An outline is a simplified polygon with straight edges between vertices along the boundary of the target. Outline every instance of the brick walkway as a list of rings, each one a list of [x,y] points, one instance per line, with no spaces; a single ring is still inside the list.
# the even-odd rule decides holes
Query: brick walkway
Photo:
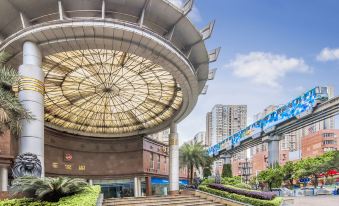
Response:
[[[325,195],[321,196],[315,196],[297,197],[288,197],[284,198],[286,201],[287,199],[286,204],[283,205],[285,206],[339,206],[339,196],[334,196]],[[293,204],[291,201],[288,200],[293,200]]]

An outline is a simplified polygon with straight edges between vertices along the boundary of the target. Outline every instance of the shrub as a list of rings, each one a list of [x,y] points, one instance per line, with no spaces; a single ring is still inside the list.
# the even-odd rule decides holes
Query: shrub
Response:
[[[95,206],[100,192],[100,186],[91,186],[93,187],[88,187],[83,190],[83,191],[79,193],[74,195],[61,198],[58,202],[35,201],[31,198],[14,199],[8,200],[0,201],[0,206],[81,206]]]
[[[235,186],[233,187],[244,189],[251,189],[253,188],[249,185],[245,183],[238,183],[232,186]]]
[[[241,179],[241,177],[237,176],[233,176],[235,177],[227,177],[223,178],[221,183],[224,185],[229,185],[239,188],[247,189],[251,189],[251,186],[247,184],[242,182]]]
[[[207,185],[213,183],[215,183],[215,178],[207,178],[203,180],[201,184],[202,185]]]
[[[280,197],[276,197],[272,200],[264,200],[247,197],[246,196],[233,193],[231,193],[224,191],[210,188],[206,187],[208,186],[203,185],[199,186],[199,190],[203,191],[222,197],[234,200],[241,202],[250,204],[256,206],[280,206],[282,202],[282,198]]]
[[[57,202],[61,198],[67,196],[73,195],[80,192],[85,189],[88,185],[84,179],[75,178],[73,179],[67,177],[63,177],[51,178],[52,177],[41,178],[28,176],[18,178],[13,181],[13,186],[11,189],[14,193],[14,195],[20,193],[24,194],[25,197],[32,198],[36,200],[46,201],[51,202]]]
[[[250,190],[246,190],[233,187],[231,187],[219,184],[209,184],[208,187],[215,189],[237,194],[258,199],[267,200],[271,200],[275,198],[276,196],[276,194],[272,192],[265,192]]]

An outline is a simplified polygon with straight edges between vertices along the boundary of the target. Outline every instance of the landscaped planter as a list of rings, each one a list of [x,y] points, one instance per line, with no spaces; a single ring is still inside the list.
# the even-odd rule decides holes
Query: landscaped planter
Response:
[[[100,192],[100,186],[91,186],[93,187],[86,188],[84,191],[74,195],[61,198],[58,202],[46,202],[34,201],[31,199],[25,198],[17,199],[13,199],[0,201],[0,206],[80,206],[78,205],[85,206],[96,206],[97,204],[97,200],[99,196]]]
[[[250,197],[258,199],[267,200],[271,200],[275,198],[276,196],[277,195],[273,192],[264,192],[260,191],[248,190],[227,186],[220,184],[209,184],[208,187],[215,189],[220,190],[231,193],[233,193],[246,196],[246,197]]]
[[[282,204],[282,200],[284,200],[280,197],[275,197],[275,198],[271,200],[267,200],[257,199],[252,197],[244,196],[246,195],[241,195],[236,193],[232,193],[221,190],[211,188],[205,185],[201,185],[200,187],[199,185],[199,190],[222,197],[230,199],[244,203],[250,204],[256,206],[279,206]]]

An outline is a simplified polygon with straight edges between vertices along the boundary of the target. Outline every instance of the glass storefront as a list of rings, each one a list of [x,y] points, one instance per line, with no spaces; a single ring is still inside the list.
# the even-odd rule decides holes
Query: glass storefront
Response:
[[[153,177],[151,178],[152,190],[152,194],[154,195],[158,195],[163,196],[168,194],[169,188],[169,182],[167,178],[163,178]],[[181,185],[187,185],[188,183],[188,181],[186,180],[180,180],[179,183]]]
[[[95,185],[99,185],[101,186],[101,190],[104,195],[104,198],[116,198],[129,197],[133,197],[134,195],[134,180],[132,179],[121,179],[119,180],[93,180],[93,184]],[[145,179],[141,177],[141,189],[142,193],[146,194],[146,186]]]
[[[101,186],[101,190],[104,195],[104,198],[114,198],[133,197],[134,195],[134,180],[135,179],[131,178],[130,179],[110,180],[93,180],[93,184],[95,185],[99,185]],[[161,196],[168,195],[169,187],[169,182],[167,178],[152,177],[151,179],[152,191],[152,195],[156,195]],[[141,195],[144,196],[146,195],[146,182],[144,177],[140,177],[141,183]],[[189,181],[185,180],[180,180],[179,183],[181,185],[187,185]]]

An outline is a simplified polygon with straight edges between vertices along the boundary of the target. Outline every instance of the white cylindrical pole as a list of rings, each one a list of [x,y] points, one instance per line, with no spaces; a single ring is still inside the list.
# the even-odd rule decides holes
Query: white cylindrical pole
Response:
[[[136,177],[134,177],[134,197],[138,197],[139,196],[138,191],[138,178]]]
[[[178,194],[179,190],[179,149],[178,140],[177,127],[175,123],[172,123],[170,128],[169,141],[169,194],[172,195]]]
[[[25,119],[21,121],[22,128],[21,135],[19,141],[19,152],[20,154],[29,152],[37,155],[37,156],[41,162],[42,170],[42,176],[44,176],[44,75],[43,71],[41,67],[42,61],[42,57],[40,51],[38,47],[35,43],[27,41],[23,46],[23,64],[19,68],[19,73],[20,77],[19,84],[19,100],[25,109],[31,113],[32,119]]]
[[[8,168],[4,166],[2,166],[1,168],[0,166],[1,182],[1,188],[0,188],[1,190],[0,191],[8,191]]]

